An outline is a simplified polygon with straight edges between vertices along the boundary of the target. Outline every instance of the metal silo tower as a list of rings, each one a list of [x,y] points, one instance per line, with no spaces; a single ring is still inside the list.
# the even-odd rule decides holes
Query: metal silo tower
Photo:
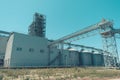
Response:
[[[37,13],[35,13],[34,16],[32,24],[29,26],[28,33],[29,35],[41,37],[45,37],[45,34],[46,30],[45,32],[46,24],[46,17],[44,15]]]

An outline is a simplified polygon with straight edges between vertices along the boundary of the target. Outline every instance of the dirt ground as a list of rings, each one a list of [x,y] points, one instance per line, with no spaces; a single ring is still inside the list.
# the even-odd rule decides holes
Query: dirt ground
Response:
[[[52,68],[36,69],[0,69],[0,80],[120,80],[120,70],[116,69],[112,69],[100,68],[85,68],[87,67],[83,68],[76,67],[74,68]]]

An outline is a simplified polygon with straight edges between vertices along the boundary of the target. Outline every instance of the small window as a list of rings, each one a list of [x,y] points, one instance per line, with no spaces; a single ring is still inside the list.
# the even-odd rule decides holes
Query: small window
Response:
[[[40,53],[44,53],[44,49],[43,51],[41,48]]]
[[[22,48],[19,47],[15,49],[18,51],[22,51]]]
[[[40,17],[43,17],[41,14]]]
[[[29,52],[33,52],[35,50],[33,48],[29,48]]]
[[[33,30],[36,32],[37,32],[37,29]]]

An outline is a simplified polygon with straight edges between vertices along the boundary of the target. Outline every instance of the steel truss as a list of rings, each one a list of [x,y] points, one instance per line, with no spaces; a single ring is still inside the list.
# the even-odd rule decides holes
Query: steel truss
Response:
[[[117,66],[117,64],[119,61],[119,59],[117,49],[116,43],[115,36],[116,33],[120,33],[120,29],[114,29],[113,27],[113,23],[112,21],[102,20],[102,21],[96,24],[89,26],[88,27],[76,32],[69,35],[65,36],[50,43],[49,46],[54,46],[52,45],[60,44],[62,45],[61,49],[61,53],[62,52],[64,45],[63,43],[70,43],[74,41],[79,40],[83,38],[88,38],[86,37],[92,36],[97,33],[98,33],[102,36],[103,42],[103,46],[104,62],[106,67]],[[115,61],[112,61],[113,60]]]

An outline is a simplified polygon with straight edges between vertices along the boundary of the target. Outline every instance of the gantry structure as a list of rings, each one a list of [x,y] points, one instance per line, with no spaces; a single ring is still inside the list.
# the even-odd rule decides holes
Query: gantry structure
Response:
[[[81,51],[83,51],[83,48],[90,49],[93,51],[91,52],[97,51],[104,55],[104,65],[107,67],[116,66],[114,67],[118,66],[119,60],[119,58],[117,49],[116,38],[116,34],[120,34],[120,29],[114,29],[113,25],[113,21],[111,21],[103,19],[103,20],[93,25],[91,25],[81,30],[68,35],[58,39],[54,41],[49,44],[49,48],[51,48],[53,46],[58,45],[61,50],[61,54],[66,44],[70,46],[79,47],[81,48]],[[92,47],[88,47],[81,45],[71,44],[73,41],[80,40],[84,38],[86,38],[93,35],[94,34],[95,34],[98,33],[101,35],[103,42],[102,40],[103,44],[103,50],[94,48]],[[113,60],[115,61],[110,61]]]

